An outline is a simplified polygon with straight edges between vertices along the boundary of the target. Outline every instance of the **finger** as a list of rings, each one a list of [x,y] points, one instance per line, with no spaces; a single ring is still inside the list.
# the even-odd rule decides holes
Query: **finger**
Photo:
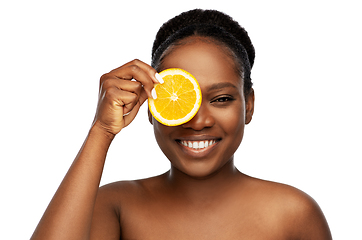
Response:
[[[113,110],[117,111],[121,111],[120,113],[122,116],[130,113],[134,107],[138,102],[139,95],[136,94],[131,92],[122,90],[115,87],[112,88],[108,88],[105,94],[108,101],[111,105]]]
[[[137,59],[127,63],[121,67],[113,70],[110,73],[122,78],[126,79],[131,80],[131,77],[141,82],[145,87],[146,92],[149,98],[150,97],[157,98],[156,93],[153,89],[153,87],[151,84],[151,95],[149,89],[149,85],[145,84],[142,80],[147,78],[140,78],[138,79],[133,76],[129,75],[125,76],[125,75],[121,76],[126,68],[131,68],[135,73],[139,72],[139,73],[148,75],[148,78],[152,80],[153,84],[153,85],[159,83],[164,83],[164,81],[154,68],[147,64]]]
[[[126,114],[123,115],[124,123],[124,125],[125,127],[129,125],[133,120],[137,114],[140,108],[141,105],[138,101],[133,107],[131,111]]]
[[[133,110],[136,105],[139,104],[138,99],[137,101],[138,96],[134,94],[130,94],[129,96],[125,96],[130,93],[129,92],[125,92],[128,93],[124,95],[122,99],[122,100],[124,104],[123,116],[129,115]]]
[[[152,98],[152,90],[154,87],[154,83],[151,77],[138,66],[136,65],[131,65],[120,68],[116,71],[113,71],[109,74],[113,74],[114,77],[121,79],[131,80],[134,79],[142,84],[143,88],[146,93],[148,97]]]
[[[141,91],[139,98],[139,101],[141,105],[148,99],[148,96],[145,91]]]
[[[100,93],[105,91],[106,89],[114,87],[124,90],[133,92],[139,95],[141,92],[145,92],[147,97],[153,97],[151,92],[154,84],[147,75],[141,71],[134,70],[135,66],[129,66],[127,67],[123,67],[105,74],[101,77],[100,84]],[[133,79],[136,81],[129,81]]]
[[[121,90],[127,91],[140,95],[140,94],[142,90],[142,85],[140,82],[134,81],[125,80],[114,77],[112,78],[110,78],[103,81],[101,85],[101,89],[107,89],[115,87]]]
[[[137,59],[136,59],[129,62],[122,66],[129,66],[136,65],[142,69],[142,70],[148,74],[154,83],[163,83],[163,79],[161,77],[153,67]]]
[[[148,98],[148,96],[141,83],[137,81],[120,80],[116,79],[114,85],[118,88],[127,91],[137,94],[138,98],[137,100],[139,101],[140,105],[142,105]]]

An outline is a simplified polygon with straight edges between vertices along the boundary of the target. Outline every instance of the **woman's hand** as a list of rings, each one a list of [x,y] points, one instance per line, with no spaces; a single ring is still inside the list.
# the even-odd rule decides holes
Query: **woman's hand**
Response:
[[[100,80],[100,86],[98,103],[96,115],[92,126],[100,127],[108,135],[112,138],[125,127],[130,124],[135,117],[140,107],[148,97],[152,97],[152,91],[154,87],[154,83],[159,83],[157,71],[147,64],[139,60],[134,60],[102,76]]]

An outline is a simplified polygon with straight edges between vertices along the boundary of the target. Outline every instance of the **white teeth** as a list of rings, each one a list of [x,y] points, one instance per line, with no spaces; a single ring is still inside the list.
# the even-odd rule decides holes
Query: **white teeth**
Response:
[[[208,140],[210,141],[204,140],[206,141],[180,141],[181,144],[190,148],[197,149],[201,149],[206,148],[216,143],[216,141],[214,140]]]

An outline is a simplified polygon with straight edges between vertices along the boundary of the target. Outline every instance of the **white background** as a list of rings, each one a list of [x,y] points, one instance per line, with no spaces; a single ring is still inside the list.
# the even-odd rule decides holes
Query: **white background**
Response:
[[[86,136],[93,118],[97,101],[99,76],[135,58],[150,63],[150,54],[154,36],[162,23],[183,11],[198,8],[216,9],[226,12],[247,29],[256,49],[256,59],[252,74],[256,96],[255,114],[252,123],[247,126],[243,142],[236,155],[236,165],[242,172],[255,177],[290,184],[308,193],[319,203],[329,223],[334,239],[362,239],[360,233],[362,208],[361,185],[361,130],[362,77],[361,70],[362,42],[360,5],[357,0],[331,1],[256,1],[187,1],[34,1],[1,1],[0,6],[0,90],[0,158],[1,182],[0,213],[0,239],[29,239],[33,231]],[[118,136],[110,148],[101,185],[118,180],[143,178],[163,173],[170,165],[155,143],[151,126],[147,119],[147,107],[143,106],[136,120]]]

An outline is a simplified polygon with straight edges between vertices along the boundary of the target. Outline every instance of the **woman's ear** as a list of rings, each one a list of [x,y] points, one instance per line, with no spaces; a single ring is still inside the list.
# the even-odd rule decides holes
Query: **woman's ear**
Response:
[[[247,97],[246,98],[246,104],[245,124],[249,124],[251,122],[254,111],[254,106],[255,96],[253,88],[252,87]]]
[[[149,107],[148,109],[148,115],[149,121],[153,126],[153,117],[151,113],[150,112]]]

